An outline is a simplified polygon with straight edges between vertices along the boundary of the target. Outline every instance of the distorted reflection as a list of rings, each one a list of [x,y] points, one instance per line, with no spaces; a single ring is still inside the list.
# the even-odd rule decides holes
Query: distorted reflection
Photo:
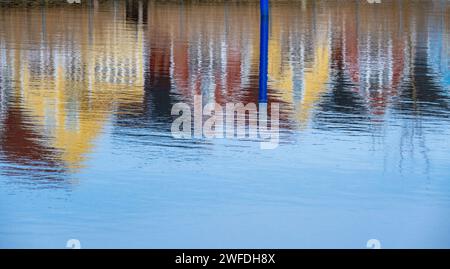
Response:
[[[8,205],[23,206],[23,212],[45,213],[49,207],[71,208],[76,216],[85,216],[89,223],[108,226],[104,233],[97,231],[91,238],[131,226],[135,228],[122,233],[143,236],[142,227],[150,223],[165,233],[200,227],[180,226],[188,222],[177,209],[186,207],[195,216],[215,216],[217,207],[234,213],[222,222],[237,216],[253,216],[246,231],[258,232],[260,228],[282,227],[276,233],[289,233],[284,240],[290,240],[295,225],[304,225],[319,234],[330,231],[329,227],[347,227],[352,220],[361,220],[360,230],[392,224],[379,229],[394,237],[405,229],[396,222],[398,214],[408,214],[416,203],[437,206],[425,212],[448,211],[449,192],[448,137],[450,133],[450,2],[437,0],[424,1],[384,0],[378,5],[366,1],[314,0],[271,1],[270,18],[268,26],[267,103],[280,103],[280,147],[272,151],[260,151],[256,141],[225,139],[205,139],[179,140],[171,136],[172,106],[177,102],[194,103],[194,95],[202,95],[204,103],[259,103],[260,17],[258,1],[194,1],[88,0],[78,4],[56,1],[5,1],[0,4],[0,196],[0,246],[7,227],[28,228],[34,224],[3,214]],[[56,187],[72,191],[77,203],[50,200],[59,189],[23,193],[45,196],[36,203],[40,208],[10,195],[23,185]],[[414,232],[430,228],[410,215],[401,215]],[[159,239],[155,231],[148,242],[179,242],[183,236]],[[432,219],[448,228],[449,219],[442,214],[430,214]],[[416,242],[419,247],[449,244],[443,238],[439,241]],[[66,218],[59,216],[54,233],[65,230]],[[90,215],[91,199],[98,205],[98,215]],[[116,221],[120,213],[140,219]],[[330,208],[349,218],[326,219],[335,214]],[[78,230],[88,222],[71,219]],[[291,217],[288,221],[279,216],[285,209]],[[218,226],[210,219],[203,218],[205,225]],[[243,232],[233,238],[240,242],[246,238]],[[248,212],[270,212],[271,216],[259,215]],[[399,207],[384,205],[385,200]],[[330,246],[320,240],[318,246]],[[339,232],[327,237],[346,235]],[[367,210],[377,212],[369,216]]]
[[[2,151],[7,161],[71,170],[82,166],[105,126],[111,123],[112,116],[118,126],[144,126],[149,122],[167,132],[170,128],[170,107],[179,100],[192,102],[193,94],[202,94],[206,100],[223,104],[227,102],[257,102],[259,57],[258,9],[232,5],[218,7],[165,4],[143,1],[108,2],[88,1],[88,4],[70,8],[66,6],[2,9],[1,47]],[[286,130],[303,130],[312,124],[313,128],[370,131],[372,125],[384,120],[387,112],[417,117],[448,118],[450,77],[449,64],[449,16],[426,16],[423,11],[436,12],[448,8],[447,4],[436,1],[431,5],[419,3],[412,5],[404,1],[392,1],[375,10],[372,5],[359,4],[339,5],[334,2],[303,1],[294,8],[275,5],[271,12],[269,50],[269,102],[282,102],[281,126]],[[209,23],[205,24],[203,18],[208,18]]]
[[[142,26],[136,28],[133,24],[118,25],[116,20],[108,14],[84,9],[67,10],[56,10],[48,8],[43,13],[33,12],[28,21],[23,21],[25,10],[14,10],[8,17],[2,16],[3,33],[2,50],[2,91],[2,105],[5,130],[2,139],[2,150],[9,157],[32,161],[36,163],[43,162],[50,166],[57,164],[68,169],[80,168],[95,142],[115,107],[141,106],[144,93],[144,35]],[[114,12],[123,12],[126,7],[114,5]]]
[[[64,6],[2,9],[1,56],[2,139],[1,147],[6,159],[13,162],[71,169],[82,167],[98,136],[113,117],[119,126],[144,126],[152,122],[162,130],[169,131],[171,105],[180,100],[192,102],[193,94],[202,94],[206,100],[223,104],[227,102],[257,102],[259,49],[258,36],[258,10],[249,6],[225,5],[214,8],[208,5],[174,5],[143,1],[105,2],[92,1],[87,5],[68,9]],[[445,3],[437,2],[431,5],[418,3],[413,5],[403,1],[390,2],[377,9],[365,4],[350,4],[342,6],[335,3],[304,1],[294,8],[275,5],[271,12],[269,50],[269,102],[282,102],[281,126],[287,130],[304,129],[313,123],[313,128],[370,131],[370,126],[384,120],[386,112],[410,116],[447,118],[449,105],[449,16],[427,16],[449,8]],[[206,25],[203,18],[209,18]]]

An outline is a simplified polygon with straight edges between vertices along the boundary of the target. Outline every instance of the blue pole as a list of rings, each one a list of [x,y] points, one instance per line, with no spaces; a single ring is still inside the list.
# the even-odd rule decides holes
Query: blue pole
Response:
[[[269,14],[269,0],[260,0],[261,16],[268,16]]]
[[[261,10],[260,33],[260,54],[259,77],[259,97],[258,99],[260,103],[267,103],[267,83],[268,61],[268,48],[269,26],[269,0],[261,0],[260,3]]]

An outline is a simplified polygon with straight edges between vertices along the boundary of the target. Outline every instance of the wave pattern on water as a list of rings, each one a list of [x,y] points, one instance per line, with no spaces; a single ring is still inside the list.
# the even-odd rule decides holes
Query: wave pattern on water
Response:
[[[387,1],[373,5],[363,1],[272,1],[270,17],[268,83],[268,103],[280,103],[280,146],[272,151],[260,151],[258,139],[174,139],[171,134],[172,106],[179,101],[193,105],[195,95],[202,95],[204,102],[258,104],[259,48],[259,8],[257,3],[164,3],[144,0],[94,1],[81,5],[2,5],[0,16],[0,246],[61,246],[71,234],[85,236],[86,246],[165,247],[357,247],[376,234],[390,247],[406,246],[419,247],[450,246],[448,232],[450,203],[448,154],[450,129],[450,5],[448,1]]]

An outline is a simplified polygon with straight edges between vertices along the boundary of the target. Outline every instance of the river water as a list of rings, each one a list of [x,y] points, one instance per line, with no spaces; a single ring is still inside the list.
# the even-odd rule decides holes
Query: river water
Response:
[[[271,3],[268,48],[268,102],[279,104],[279,145],[273,149],[261,149],[259,141],[253,139],[213,138],[178,139],[171,136],[172,106],[180,101],[191,105],[195,95],[200,95],[204,102],[258,104],[260,21],[258,3],[168,3],[129,1],[91,1],[81,4],[27,5],[0,5],[0,248],[64,248],[68,239],[79,239],[83,248],[323,248],[365,248],[368,239],[378,239],[382,248],[411,248],[450,247],[450,1],[383,1],[379,4],[362,1],[279,1]]]

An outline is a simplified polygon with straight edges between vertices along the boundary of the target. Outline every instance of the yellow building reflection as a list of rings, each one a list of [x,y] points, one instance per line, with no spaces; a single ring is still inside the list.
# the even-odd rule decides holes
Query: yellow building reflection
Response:
[[[46,21],[41,24],[34,24],[32,29],[26,29],[20,11],[11,16],[10,25],[6,25],[10,30],[21,34],[11,35],[22,40],[14,42],[24,47],[16,49],[9,62],[15,72],[12,78],[15,98],[26,116],[32,119],[33,131],[44,135],[43,143],[48,147],[56,149],[60,152],[60,158],[70,170],[81,166],[94,146],[94,140],[100,136],[103,129],[115,112],[116,107],[129,104],[142,103],[144,91],[144,32],[142,26],[119,24],[109,15],[96,11],[91,18],[85,18],[89,13],[82,9],[71,10],[54,8],[47,11]],[[30,34],[29,39],[22,34],[29,32],[43,32],[47,34],[45,41]],[[63,28],[58,22],[64,18],[65,22]],[[72,27],[71,32],[64,32],[66,27]],[[123,5],[117,11],[124,14]],[[26,48],[28,44],[33,44],[31,48]],[[119,18],[122,22],[125,18]]]

